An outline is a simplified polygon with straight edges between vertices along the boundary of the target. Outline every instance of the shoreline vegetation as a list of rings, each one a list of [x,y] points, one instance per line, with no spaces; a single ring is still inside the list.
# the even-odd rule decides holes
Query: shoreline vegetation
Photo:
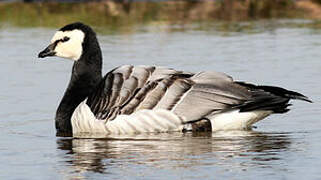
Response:
[[[115,31],[131,31],[137,25],[145,24],[152,25],[179,25],[184,28],[184,25],[193,23],[206,24],[214,21],[220,24],[220,28],[229,30],[234,23],[247,22],[270,19],[289,19],[312,20],[314,23],[304,23],[297,26],[312,26],[312,28],[321,28],[321,0],[224,0],[207,0],[197,1],[193,0],[185,1],[181,0],[163,1],[136,1],[132,2],[124,0],[118,1],[105,0],[97,2],[66,3],[50,2],[34,2],[30,3],[16,2],[0,2],[0,26],[29,27],[44,27],[57,28],[74,21],[81,21],[92,25],[99,31],[107,28],[110,32]]]

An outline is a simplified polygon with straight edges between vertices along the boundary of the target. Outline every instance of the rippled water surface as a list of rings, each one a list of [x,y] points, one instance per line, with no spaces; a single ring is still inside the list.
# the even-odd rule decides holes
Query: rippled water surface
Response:
[[[314,102],[313,104],[297,101],[293,102],[292,111],[285,114],[271,116],[256,124],[257,128],[250,132],[225,132],[200,134],[180,133],[111,137],[100,139],[55,138],[54,119],[55,111],[69,80],[72,62],[59,58],[36,59],[37,53],[47,45],[55,30],[38,28],[31,29],[5,28],[0,29],[0,154],[0,179],[150,179],[317,179],[321,179],[321,126],[320,115],[321,105],[320,101],[321,93],[321,31],[307,28],[279,28],[274,26],[255,32],[222,32],[209,28],[205,30],[190,29],[170,31],[176,27],[143,27],[141,31],[129,34],[116,33],[107,35],[98,35],[104,56],[104,72],[122,64],[142,64],[159,65],[192,71],[213,70],[225,72],[237,79],[256,83],[282,86],[302,93],[310,97]]]

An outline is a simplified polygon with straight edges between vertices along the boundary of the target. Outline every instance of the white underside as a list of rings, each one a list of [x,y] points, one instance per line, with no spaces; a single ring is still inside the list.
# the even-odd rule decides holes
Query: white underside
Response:
[[[159,109],[157,110],[141,110],[130,115],[120,115],[115,119],[108,122],[101,120],[97,120],[84,100],[75,110],[71,118],[73,133],[75,135],[84,133],[97,134],[129,134],[138,133],[161,132],[167,132],[182,131],[184,122],[184,117],[181,118],[171,111]],[[271,111],[261,111],[243,112],[241,113],[237,110],[233,110],[208,117],[211,121],[213,131],[242,130],[249,130],[253,124],[271,114]]]
[[[212,130],[213,131],[217,131],[238,130],[247,130],[251,129],[252,125],[257,122],[271,114],[272,114],[272,111],[260,110],[253,111],[249,112],[239,112],[239,110],[234,110],[226,112],[218,114],[217,114],[209,118],[211,120]]]
[[[141,110],[130,115],[119,115],[113,120],[107,122],[103,120],[97,120],[85,101],[78,106],[72,116],[72,124],[73,134],[85,133],[89,133],[102,134],[100,133],[109,134],[129,134],[138,133],[159,132],[163,132],[178,131],[182,130],[183,126],[183,122],[180,118],[170,111],[166,110]]]

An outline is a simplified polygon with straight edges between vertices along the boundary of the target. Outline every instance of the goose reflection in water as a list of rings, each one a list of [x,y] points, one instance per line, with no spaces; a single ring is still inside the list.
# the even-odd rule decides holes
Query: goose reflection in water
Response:
[[[188,168],[192,169],[199,166],[209,166],[207,167],[219,166],[224,170],[236,168],[246,169],[252,167],[269,168],[272,162],[278,160],[282,157],[281,153],[288,150],[291,144],[291,140],[288,133],[265,133],[250,131],[240,131],[235,132],[201,133],[200,134],[190,133],[181,134],[181,133],[174,134],[140,135],[133,137],[124,138],[116,137],[95,139],[91,138],[84,139],[70,138],[62,138],[57,140],[58,149],[64,150],[63,160],[66,165],[72,167],[71,172],[78,173],[92,172],[105,174],[114,173],[113,168],[130,168],[131,165],[135,166],[140,165],[155,168],[165,169],[180,168]]]

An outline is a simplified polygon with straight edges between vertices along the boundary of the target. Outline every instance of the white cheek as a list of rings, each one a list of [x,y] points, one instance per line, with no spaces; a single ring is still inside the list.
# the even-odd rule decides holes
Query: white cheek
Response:
[[[64,58],[71,59],[77,61],[81,57],[82,53],[82,45],[84,38],[85,34],[81,31],[76,29],[75,30],[69,31],[63,31],[65,32],[60,31],[56,32],[56,33],[52,39],[51,42],[53,43],[64,38],[64,37],[68,37],[70,38],[68,41],[64,42],[59,42],[55,48],[56,56]]]
[[[76,61],[81,57],[82,51],[82,47],[81,42],[67,42],[63,43],[59,43],[56,47],[55,49],[56,55],[57,56],[59,57],[71,59]]]

